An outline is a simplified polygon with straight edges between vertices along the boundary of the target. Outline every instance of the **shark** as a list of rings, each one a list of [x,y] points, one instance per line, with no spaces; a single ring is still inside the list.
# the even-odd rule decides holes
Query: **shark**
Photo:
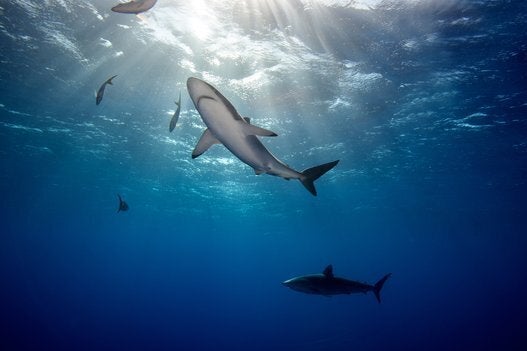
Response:
[[[112,85],[114,84],[111,82],[113,81],[111,80],[118,76],[116,74],[108,79],[102,84],[97,92],[96,97],[96,105],[99,105],[101,102],[103,98],[104,92],[107,84]]]
[[[123,211],[127,211],[129,208],[128,204],[123,200],[119,194],[117,194],[117,196],[119,200],[119,206],[117,212]]]
[[[244,163],[252,167],[256,175],[267,174],[280,177],[288,180],[297,178],[314,197],[318,194],[313,182],[336,166],[339,160],[334,161],[313,167],[300,172],[293,169],[275,157],[262,143],[256,136],[277,136],[276,133],[254,125],[250,123],[250,119],[246,117],[241,117],[230,101],[225,98],[216,88],[201,79],[190,77],[187,81],[187,88],[190,96],[195,106],[207,128],[203,133],[192,153],[193,159],[201,155],[214,144],[222,144],[234,155]]]
[[[174,114],[171,119],[169,126],[169,132],[172,132],[174,129],[179,118],[181,107],[181,93],[180,91],[178,101],[174,103],[177,105],[177,108]]]
[[[119,4],[111,8],[112,11],[119,13],[134,14],[138,14],[149,10],[156,4],[157,0],[139,0],[133,1],[133,0],[128,2]]]
[[[293,290],[309,294],[313,294],[327,296],[342,294],[362,293],[373,292],[378,302],[381,303],[381,299],[380,292],[386,281],[391,275],[391,273],[387,274],[376,283],[373,285],[334,276],[332,265],[328,265],[324,270],[322,274],[313,274],[296,277],[282,282],[283,285],[292,289]]]

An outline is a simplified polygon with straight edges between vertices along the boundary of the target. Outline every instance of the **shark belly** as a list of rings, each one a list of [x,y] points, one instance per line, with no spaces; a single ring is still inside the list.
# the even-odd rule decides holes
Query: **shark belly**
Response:
[[[233,116],[231,111],[224,104],[218,104],[216,100],[207,98],[199,100],[199,109],[205,123],[212,134],[233,154],[244,163],[252,167],[257,174],[264,173],[278,176],[289,179],[300,179],[302,174],[288,167],[273,156],[255,135],[246,134],[244,127],[247,123],[241,117]]]
[[[254,163],[257,166],[251,165],[257,173],[262,172],[271,175],[281,177],[287,179],[299,179],[303,177],[302,174],[289,167],[279,160],[267,149],[257,137],[253,135],[249,135],[245,137],[249,148],[253,150],[254,155],[253,160],[258,161]]]

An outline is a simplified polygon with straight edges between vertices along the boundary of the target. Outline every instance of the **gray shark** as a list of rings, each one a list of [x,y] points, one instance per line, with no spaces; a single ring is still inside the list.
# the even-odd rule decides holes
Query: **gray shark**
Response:
[[[156,4],[157,0],[139,0],[133,1],[125,3],[121,3],[111,8],[112,11],[120,13],[134,14],[138,14],[149,10]]]
[[[101,102],[103,98],[104,92],[107,84],[113,85],[113,84],[111,80],[118,76],[116,74],[105,81],[100,87],[96,95],[96,105],[99,105]]]
[[[314,294],[328,296],[340,294],[365,293],[372,291],[380,304],[381,301],[380,292],[385,282],[392,275],[390,273],[386,275],[373,285],[337,277],[333,276],[333,268],[331,264],[324,269],[323,274],[313,274],[296,277],[282,282],[282,284],[294,290],[309,294]]]
[[[119,201],[119,206],[117,212],[123,211],[127,211],[129,208],[128,204],[123,200],[119,194],[117,194]]]
[[[187,79],[187,87],[192,100],[207,127],[197,144],[192,154],[192,158],[198,157],[214,144],[222,144],[233,154],[244,163],[252,167],[257,175],[264,173],[288,179],[298,179],[311,194],[316,197],[317,193],[313,182],[331,169],[339,162],[338,160],[310,168],[300,172],[291,168],[271,154],[256,136],[277,136],[274,132],[252,125],[248,118],[242,118],[230,102],[215,88],[209,84],[197,78],[192,77]]]
[[[177,109],[171,119],[169,126],[169,132],[172,132],[174,129],[179,118],[181,107],[181,91],[179,94],[179,100],[176,102],[175,102],[177,106]]]
[[[127,13],[131,13],[136,15],[142,12],[148,11],[156,4],[157,0],[139,0],[133,1],[132,1],[116,5],[112,8],[112,12]]]

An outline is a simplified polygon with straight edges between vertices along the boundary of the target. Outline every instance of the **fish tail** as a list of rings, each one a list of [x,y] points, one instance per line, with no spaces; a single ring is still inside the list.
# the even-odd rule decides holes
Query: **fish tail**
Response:
[[[381,303],[381,301],[380,292],[383,286],[386,281],[391,275],[391,273],[390,273],[388,274],[387,274],[376,283],[373,288],[373,291],[378,302]]]
[[[306,177],[299,179],[304,186],[312,195],[316,196],[317,194],[314,184],[314,182],[320,177],[330,170],[335,166],[336,166],[339,161],[340,160],[336,160],[331,162],[310,168],[305,170],[300,173]]]
[[[112,80],[116,77],[118,76],[116,75],[113,76],[107,80],[107,84],[113,85],[113,84]]]
[[[118,193],[117,196],[119,200],[119,204],[117,212],[120,212],[121,210],[122,199],[120,195]]]

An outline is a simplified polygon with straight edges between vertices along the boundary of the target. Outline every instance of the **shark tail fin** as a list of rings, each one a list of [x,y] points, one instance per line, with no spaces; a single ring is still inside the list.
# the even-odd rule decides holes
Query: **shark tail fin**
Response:
[[[300,179],[301,182],[304,186],[312,195],[316,196],[317,194],[314,184],[315,179],[316,180],[330,170],[335,166],[336,166],[339,161],[340,160],[336,160],[331,162],[310,168],[305,170],[301,172],[306,178]]]
[[[378,302],[381,303],[381,301],[380,292],[383,286],[386,281],[391,275],[391,273],[390,273],[388,274],[387,274],[377,282],[374,286],[373,291]]]

